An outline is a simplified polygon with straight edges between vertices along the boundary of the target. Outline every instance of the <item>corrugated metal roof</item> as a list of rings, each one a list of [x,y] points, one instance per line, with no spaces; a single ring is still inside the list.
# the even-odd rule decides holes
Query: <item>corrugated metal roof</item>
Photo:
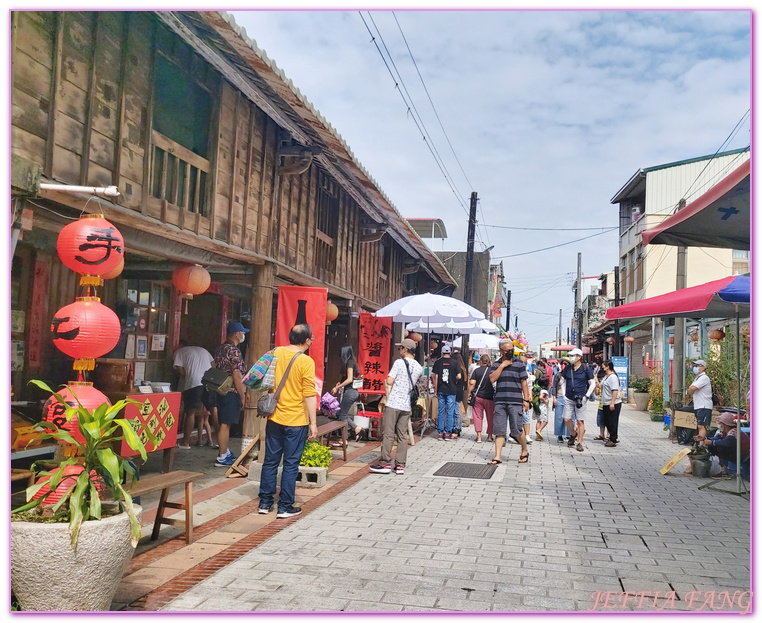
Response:
[[[367,211],[374,213],[390,225],[389,234],[408,251],[423,258],[444,283],[458,285],[442,263],[425,244],[396,208],[377,183],[357,159],[342,137],[281,70],[254,41],[229,13],[221,11],[200,11],[196,12],[171,12],[188,29],[191,21],[198,26],[199,19],[221,39],[212,42],[232,62],[236,71],[253,70],[261,80],[259,84],[251,85],[260,88],[269,99],[283,109],[276,120],[296,132],[299,140],[326,148],[330,153],[318,158],[322,163],[327,155],[328,164],[340,169],[356,191],[351,195]],[[166,12],[156,12],[165,23],[171,22]],[[230,49],[236,56],[235,60],[229,57]],[[265,83],[266,89],[262,89],[261,81]]]

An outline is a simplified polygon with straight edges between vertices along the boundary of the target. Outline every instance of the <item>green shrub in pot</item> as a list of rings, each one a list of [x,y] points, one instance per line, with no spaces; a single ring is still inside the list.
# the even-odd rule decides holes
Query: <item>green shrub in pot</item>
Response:
[[[331,451],[329,448],[313,440],[306,443],[300,461],[300,466],[307,467],[322,467],[327,468],[331,465],[333,458]]]

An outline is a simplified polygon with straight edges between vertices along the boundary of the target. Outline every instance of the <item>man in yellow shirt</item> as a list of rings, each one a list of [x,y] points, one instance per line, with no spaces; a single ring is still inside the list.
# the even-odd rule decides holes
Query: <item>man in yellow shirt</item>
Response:
[[[294,506],[296,481],[300,459],[307,439],[314,439],[317,434],[316,414],[317,404],[317,393],[315,385],[315,362],[308,356],[302,356],[310,347],[314,339],[310,325],[300,324],[293,327],[289,333],[289,346],[275,348],[274,354],[277,358],[274,383],[278,387],[290,363],[294,360],[280,394],[276,409],[267,421],[265,443],[266,449],[260,480],[258,513],[267,514],[273,509],[278,467],[282,458],[283,466],[277,518],[287,518],[301,514],[301,508]]]

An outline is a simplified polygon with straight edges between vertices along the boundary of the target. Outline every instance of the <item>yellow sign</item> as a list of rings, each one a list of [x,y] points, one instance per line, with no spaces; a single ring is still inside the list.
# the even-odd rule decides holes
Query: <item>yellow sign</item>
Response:
[[[683,458],[691,452],[691,448],[686,448],[682,450],[665,465],[660,471],[661,474],[664,475],[668,472]]]

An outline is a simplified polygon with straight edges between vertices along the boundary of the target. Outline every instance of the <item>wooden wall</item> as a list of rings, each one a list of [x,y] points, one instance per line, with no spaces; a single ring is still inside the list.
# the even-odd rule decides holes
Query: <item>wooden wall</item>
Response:
[[[165,28],[151,12],[47,12],[13,11],[12,152],[41,164],[47,176],[66,183],[104,186],[116,183],[121,193],[118,202],[142,217],[149,217],[205,237],[269,257],[287,267],[381,305],[401,297],[403,278],[399,271],[407,254],[392,240],[389,281],[380,278],[381,242],[360,243],[360,206],[341,189],[338,231],[335,241],[335,272],[321,268],[315,258],[317,182],[319,173],[316,163],[300,175],[277,175],[277,151],[285,134],[274,122],[219,75],[215,106],[211,122],[210,177],[209,193],[212,199],[208,216],[199,216],[150,195],[152,116],[152,74],[158,29]],[[173,229],[157,227],[156,234],[171,236]]]

